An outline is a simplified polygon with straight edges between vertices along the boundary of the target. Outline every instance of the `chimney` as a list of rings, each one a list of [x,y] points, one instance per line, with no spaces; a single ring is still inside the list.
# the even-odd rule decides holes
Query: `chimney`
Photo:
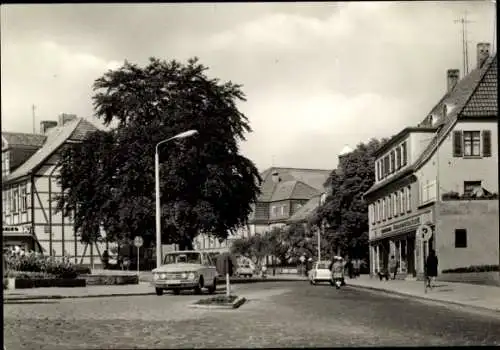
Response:
[[[59,116],[59,126],[63,126],[69,122],[76,119],[78,117],[74,114],[70,114],[62,113]]]
[[[455,86],[458,82],[459,81],[459,77],[460,71],[457,69],[451,69],[447,70],[447,92],[450,92]]]
[[[40,122],[40,133],[42,134],[46,134],[48,130],[57,126],[57,122],[55,121],[49,121],[45,120]]]
[[[280,179],[279,174],[276,170],[274,171],[273,171],[272,175],[272,179],[273,183],[277,184],[277,183],[281,181],[281,177]]]
[[[490,55],[490,43],[478,43],[477,46],[477,68],[481,68]]]

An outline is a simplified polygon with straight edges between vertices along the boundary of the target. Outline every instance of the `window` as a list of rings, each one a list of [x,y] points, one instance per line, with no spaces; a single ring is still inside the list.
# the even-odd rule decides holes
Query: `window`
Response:
[[[285,206],[283,206],[285,205],[281,206],[281,215],[284,216],[285,214]]]
[[[2,197],[2,212],[5,213],[7,212],[7,197],[5,192],[3,192]]]
[[[390,152],[390,172],[391,174],[395,172],[396,168],[395,170],[395,152],[394,150]]]
[[[464,131],[463,134],[463,143],[464,153],[463,151],[464,156],[480,156],[480,131]]]
[[[19,191],[16,187],[13,191],[12,198],[12,206],[11,204],[12,210],[15,214],[16,213],[18,212],[19,198]]]
[[[402,148],[398,147],[396,149],[396,168],[398,171],[401,167],[401,149]]]
[[[26,212],[27,208],[27,192],[26,185],[22,185],[21,188],[20,208],[21,213],[22,212]]]
[[[403,142],[401,146],[402,158],[402,167],[406,166],[407,162],[407,141]]]
[[[277,208],[276,206],[272,206],[271,209],[271,217],[276,217],[277,215]]]
[[[370,204],[368,208],[369,221],[372,225],[374,222],[374,213],[373,206],[375,205],[371,204]]]
[[[389,155],[388,155],[384,157],[384,177],[386,177],[390,172],[390,162]]]
[[[388,217],[389,219],[392,218],[392,212],[393,214],[392,209],[393,205],[392,200],[392,196],[388,196],[387,198],[388,206]]]
[[[468,195],[469,196],[473,195],[478,194],[478,192],[482,191],[482,186],[481,181],[465,181],[464,184],[464,195]]]
[[[455,232],[455,248],[467,248],[467,233],[466,229],[456,229]]]
[[[379,167],[380,175],[380,179],[383,179],[385,176],[385,171],[384,162],[382,158],[379,162],[380,166]]]
[[[403,188],[400,192],[399,190],[400,202],[400,214],[404,214],[406,207],[406,202],[405,191]]]
[[[395,205],[394,206],[394,216],[398,216],[400,208],[399,199],[399,191],[394,194],[393,193]]]
[[[407,189],[407,211],[410,212],[411,210],[411,186],[408,186]]]
[[[376,206],[376,216],[377,222],[380,222],[381,220],[381,207],[380,200],[378,200]]]
[[[386,202],[385,198],[383,199],[382,200],[382,211],[381,220],[385,220],[386,218]]]
[[[12,194],[10,189],[9,189],[5,192],[7,192],[7,214],[11,214],[12,206]]]

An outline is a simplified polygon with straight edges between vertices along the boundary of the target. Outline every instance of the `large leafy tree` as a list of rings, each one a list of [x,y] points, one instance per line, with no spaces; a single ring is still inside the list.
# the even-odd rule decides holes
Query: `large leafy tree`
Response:
[[[385,140],[380,141],[372,138],[368,143],[362,143],[352,152],[342,157],[338,168],[331,173],[326,185],[332,190],[325,202],[311,219],[312,224],[318,226],[325,222],[326,230],[324,239],[330,246],[354,257],[366,258],[368,254],[368,207],[362,196],[374,184],[374,151],[380,147]]]
[[[207,69],[194,58],[183,64],[176,61],[167,62],[152,57],[144,68],[126,61],[120,69],[107,72],[93,83],[96,93],[93,98],[95,113],[111,130],[108,135],[113,139],[112,150],[96,153],[87,161],[75,166],[65,154],[62,163],[61,183],[67,194],[64,206],[68,209],[90,207],[88,214],[83,215],[81,210],[76,210],[80,231],[101,224],[110,237],[122,239],[142,235],[147,243],[153,240],[155,229],[155,201],[154,156],[157,143],[187,130],[195,129],[200,132],[191,138],[168,143],[160,147],[160,176],[162,224],[162,236],[164,243],[178,243],[181,249],[192,249],[192,239],[201,231],[225,240],[229,232],[245,224],[251,209],[250,204],[256,200],[261,179],[254,164],[239,153],[239,143],[251,129],[247,119],[237,108],[237,102],[246,100],[240,86],[207,77]],[[71,159],[81,159],[102,146],[100,142],[93,146],[90,140],[82,145],[71,148]],[[92,173],[87,183],[95,188],[86,195],[79,196],[85,189],[77,182]],[[99,215],[90,215],[100,209]]]

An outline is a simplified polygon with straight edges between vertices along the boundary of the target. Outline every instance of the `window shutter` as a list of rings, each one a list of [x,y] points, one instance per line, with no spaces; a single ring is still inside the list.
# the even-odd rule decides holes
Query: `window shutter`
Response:
[[[491,157],[491,131],[489,130],[483,130],[482,133],[482,153],[483,157]]]
[[[462,157],[463,155],[463,144],[462,131],[454,131],[453,134],[453,156],[456,157]]]

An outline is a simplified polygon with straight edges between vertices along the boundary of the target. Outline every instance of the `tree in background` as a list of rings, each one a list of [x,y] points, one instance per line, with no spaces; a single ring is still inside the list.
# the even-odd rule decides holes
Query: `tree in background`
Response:
[[[155,146],[158,142],[190,129],[197,129],[200,133],[191,138],[167,144],[160,148],[161,182],[162,240],[166,243],[178,243],[181,249],[192,249],[192,240],[198,233],[208,233],[224,240],[230,232],[245,224],[251,209],[250,204],[256,200],[261,180],[256,168],[251,161],[239,154],[238,144],[251,129],[247,119],[237,108],[236,102],[246,100],[240,86],[206,77],[206,69],[195,57],[184,64],[174,61],[168,62],[152,58],[144,68],[127,62],[120,68],[106,73],[94,83],[95,94],[93,98],[95,113],[112,130],[91,135],[85,143],[63,150],[60,184],[67,195],[59,200],[59,206],[67,214],[74,210],[79,232],[97,232],[96,228],[101,224],[108,235],[114,239],[131,238],[136,235],[142,235],[146,245],[155,239],[155,193],[154,162]]]
[[[346,253],[353,257],[368,258],[368,207],[362,196],[374,183],[374,158],[373,154],[386,140],[371,139],[368,143],[360,143],[354,151],[342,157],[338,169],[332,171],[326,184],[332,190],[323,205],[319,207],[316,213],[311,219],[311,224],[319,226],[324,220],[327,227],[324,239],[330,246],[340,250],[342,254]]]

